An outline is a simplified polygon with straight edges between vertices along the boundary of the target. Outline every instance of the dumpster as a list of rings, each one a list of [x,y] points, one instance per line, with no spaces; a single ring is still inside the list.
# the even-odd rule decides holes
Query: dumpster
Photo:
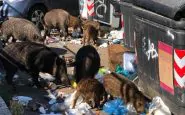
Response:
[[[115,11],[118,12],[119,12],[119,0],[79,0],[80,15],[84,18],[86,19],[90,19],[95,20],[107,25],[117,28],[120,26],[120,17],[119,15],[115,15]]]
[[[152,97],[159,96],[163,99],[170,109],[174,114],[183,115],[185,114],[185,19],[185,0],[122,0],[120,4],[121,4],[121,11],[123,14],[124,25],[125,35],[125,47],[135,49],[137,55],[138,67],[138,75],[140,79],[140,85],[148,95]]]

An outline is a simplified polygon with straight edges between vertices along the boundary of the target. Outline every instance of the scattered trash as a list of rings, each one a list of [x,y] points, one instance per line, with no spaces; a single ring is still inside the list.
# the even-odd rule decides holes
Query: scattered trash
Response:
[[[81,39],[74,39],[76,40],[71,40],[70,43],[72,43],[80,45],[82,44]]]
[[[113,39],[112,43],[113,41],[113,44],[120,44],[122,39]]]
[[[50,105],[54,105],[52,104],[56,103],[56,99],[52,99],[48,102]]]
[[[79,38],[81,34],[81,30],[79,28],[75,30],[72,32],[72,37],[77,38]]]
[[[57,85],[55,83],[51,82],[49,82],[48,87],[52,90],[53,90],[57,89]]]
[[[136,110],[132,104],[128,103],[126,107],[129,112],[129,113],[136,114]]]
[[[14,96],[12,99],[12,100],[17,101],[24,106],[28,106],[27,105],[29,102],[30,101],[33,99],[31,97],[23,96]]]
[[[124,115],[128,113],[128,109],[127,111],[126,107],[124,107],[124,103],[122,99],[121,98],[117,98],[117,99],[112,100],[105,103],[103,107],[103,111],[109,115]]]
[[[55,113],[51,112],[48,114],[39,114],[42,115],[61,115],[61,113]]]
[[[37,111],[41,105],[42,104],[39,104],[33,101],[30,101],[27,106],[31,111]]]
[[[39,112],[43,114],[47,113],[46,112],[46,109],[45,111],[44,107],[41,106],[39,109]]]
[[[133,73],[125,70],[124,69],[122,66],[118,65],[116,65],[116,67],[115,72],[124,76],[125,77],[126,77],[130,80],[132,81],[136,79],[137,77],[137,72]]]
[[[52,105],[50,109],[52,112],[60,112],[66,110],[66,108],[64,104],[65,103],[56,103]]]
[[[153,115],[171,115],[171,113],[169,109],[165,104],[161,98],[157,96],[158,97],[154,97],[149,107],[149,114],[152,114],[153,112]]]
[[[76,115],[76,113],[79,113],[79,115],[83,114],[88,115],[93,115],[93,113],[90,109],[91,107],[86,103],[81,103],[83,102],[82,98],[79,98],[77,101],[75,109],[71,109],[72,107],[72,105],[71,105],[74,98],[74,96],[76,92],[76,90],[74,93],[70,94],[64,96],[64,100],[65,98],[64,102],[60,103],[56,103],[51,106],[50,110],[53,112],[63,112],[65,111],[67,115]]]
[[[71,80],[71,84],[73,88],[76,88],[77,86],[77,84],[75,80]]]
[[[49,90],[47,90],[48,94],[47,97],[49,97],[51,99],[55,99],[56,100],[57,99],[56,95],[55,95]]]
[[[15,74],[13,77],[13,81],[16,81],[19,77],[19,75]]]
[[[129,104],[125,105],[125,104],[121,98],[116,98],[116,99],[106,102],[103,107],[103,111],[109,115],[137,115],[136,111],[133,105],[131,104]],[[141,113],[143,114],[139,114],[141,115],[145,115],[145,113]]]
[[[131,52],[125,52],[123,55],[123,66],[124,70],[129,71],[127,72],[132,72],[132,73],[136,72],[136,66],[137,66],[135,62],[136,62],[135,55],[135,53]]]
[[[113,32],[112,30],[108,36],[108,39],[117,39],[115,38],[119,39],[123,39],[123,32],[125,31],[119,30],[113,30]]]
[[[104,43],[99,46],[100,48],[104,48],[108,47],[108,44],[106,43]]]
[[[46,43],[44,44],[55,43],[60,41],[60,38],[56,37],[48,37],[47,35],[45,42]]]
[[[95,115],[93,112],[87,109],[68,109],[66,113],[67,113],[67,115]],[[79,114],[77,114],[77,113],[78,113]]]
[[[103,83],[103,76],[106,74],[112,73],[107,69],[105,68],[100,68],[98,72],[95,76],[95,77],[99,82]]]
[[[39,75],[40,77],[47,81],[54,81],[55,80],[55,76],[54,78],[51,74],[40,72]]]

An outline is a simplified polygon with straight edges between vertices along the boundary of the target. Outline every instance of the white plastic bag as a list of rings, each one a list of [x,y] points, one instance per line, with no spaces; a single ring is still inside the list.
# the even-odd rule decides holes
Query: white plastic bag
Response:
[[[149,107],[149,114],[153,114],[152,113],[155,115],[171,115],[171,113],[168,107],[166,106],[161,98],[157,96],[158,97],[154,97],[150,106]]]

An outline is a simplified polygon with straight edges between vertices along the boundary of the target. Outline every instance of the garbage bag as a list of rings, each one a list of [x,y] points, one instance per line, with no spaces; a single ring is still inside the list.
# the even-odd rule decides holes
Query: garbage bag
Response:
[[[132,72],[132,73],[136,72],[137,66],[136,67],[136,62],[135,53],[131,52],[125,52],[123,55],[123,66],[124,70],[129,71],[127,72]]]
[[[149,114],[153,114],[152,113],[155,115],[171,115],[171,113],[169,109],[165,104],[161,98],[157,96],[155,97],[154,97],[149,107]]]
[[[127,111],[126,107],[124,107],[124,103],[122,99],[121,98],[117,98],[117,99],[106,102],[103,107],[103,111],[107,113],[109,115],[124,115],[128,113],[128,109]]]

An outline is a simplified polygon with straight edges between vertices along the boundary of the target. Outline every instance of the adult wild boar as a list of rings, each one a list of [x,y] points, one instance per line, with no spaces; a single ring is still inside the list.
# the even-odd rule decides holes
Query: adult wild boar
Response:
[[[43,39],[39,30],[31,21],[24,19],[20,18],[16,18],[12,17],[8,19],[9,20],[4,21],[0,27],[0,31],[1,35],[6,39],[3,40],[7,43],[10,37],[13,37],[13,41],[19,40],[20,41],[30,41],[34,42],[43,43],[44,39]]]
[[[75,17],[71,15],[66,11],[62,9],[54,9],[50,11],[45,14],[44,19],[45,36],[46,37],[48,35],[50,35],[51,28],[52,29],[54,28],[59,30],[62,36],[63,34],[65,38],[66,36],[67,38],[68,32],[68,27],[73,27],[73,29],[78,29],[76,28],[80,27],[81,23],[80,25],[81,22],[79,18],[77,17]]]
[[[69,80],[67,76],[67,72],[66,63],[64,59],[59,58],[59,56],[55,53],[51,51],[51,49],[41,44],[30,42],[18,42],[16,43],[12,43],[4,47],[2,51],[1,52],[0,58],[3,60],[3,64],[5,68],[7,74],[6,77],[8,84],[12,84],[12,79],[14,75],[17,71],[18,69],[25,70],[32,76],[33,80],[38,87],[40,87],[40,85],[38,81],[39,72],[48,73],[52,75],[56,78],[56,81],[65,85],[69,85]]]
[[[86,78],[94,78],[95,74],[98,72],[100,65],[100,57],[97,51],[94,47],[90,45],[87,45],[80,48],[75,57],[75,74],[76,82],[78,83],[81,79]]]

